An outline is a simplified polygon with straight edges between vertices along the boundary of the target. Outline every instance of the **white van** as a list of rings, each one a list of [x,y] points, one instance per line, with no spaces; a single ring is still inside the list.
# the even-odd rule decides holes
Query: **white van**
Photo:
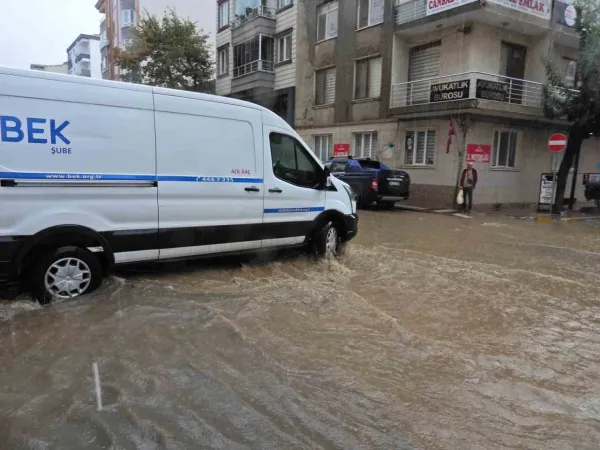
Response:
[[[78,77],[0,68],[0,280],[5,281],[23,280],[40,300],[78,296],[93,291],[115,264],[176,259],[310,244],[321,254],[336,253],[341,245],[357,233],[356,206],[350,186],[331,176],[311,150],[285,121],[266,109],[251,103],[216,96]]]

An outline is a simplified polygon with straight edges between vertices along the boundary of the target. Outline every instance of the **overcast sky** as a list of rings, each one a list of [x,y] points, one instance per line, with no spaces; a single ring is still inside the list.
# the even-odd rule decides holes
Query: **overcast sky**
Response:
[[[102,15],[98,14],[94,6],[97,0],[0,0],[0,66],[18,68],[29,68],[30,64],[61,64],[67,60],[66,49],[79,34],[98,34]],[[208,13],[200,15],[205,19],[205,23],[198,23],[200,27],[209,32],[214,40],[216,0],[190,0],[201,5]]]

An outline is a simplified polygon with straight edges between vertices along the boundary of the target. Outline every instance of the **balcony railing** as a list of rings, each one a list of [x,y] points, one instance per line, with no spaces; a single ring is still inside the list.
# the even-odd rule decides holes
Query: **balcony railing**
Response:
[[[396,20],[396,24],[400,25],[406,23],[419,19],[426,16],[426,0],[412,0],[400,4],[397,2],[395,10]]]
[[[542,83],[481,72],[467,72],[454,74],[396,84],[392,86],[391,100],[390,107],[395,108],[415,105],[432,104],[470,99],[476,99],[520,105],[530,107],[541,108],[543,99],[543,87]]]
[[[233,68],[233,78],[241,77],[242,76],[259,71],[273,73],[274,71],[274,63],[271,61],[261,60],[257,60],[252,62]]]
[[[247,8],[244,14],[240,15],[236,15],[236,17],[231,24],[231,28],[234,29],[244,24],[245,23],[258,17],[264,17],[274,19],[275,17],[275,9],[263,6],[259,6],[255,8]]]

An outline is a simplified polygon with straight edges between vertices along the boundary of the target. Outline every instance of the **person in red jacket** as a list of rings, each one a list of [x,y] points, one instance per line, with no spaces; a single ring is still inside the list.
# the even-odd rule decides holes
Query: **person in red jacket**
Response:
[[[477,184],[478,180],[478,175],[476,170],[473,166],[473,162],[468,162],[466,169],[463,170],[460,180],[460,186],[463,190],[464,201],[463,202],[463,212],[469,213],[471,210],[473,202],[473,192]]]

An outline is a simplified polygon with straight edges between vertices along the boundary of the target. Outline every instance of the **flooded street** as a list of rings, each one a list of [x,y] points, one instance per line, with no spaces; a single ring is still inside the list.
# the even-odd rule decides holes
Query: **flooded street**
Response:
[[[593,223],[541,224],[531,221],[482,217],[472,219],[399,211],[385,212],[367,211],[360,214],[359,234],[341,260],[315,262],[300,253],[270,258],[194,263],[191,267],[119,272],[94,295],[42,308],[26,299],[0,303],[0,449],[180,449],[203,448],[226,449],[600,449],[600,226]],[[102,409],[98,411],[93,364],[98,366]]]

